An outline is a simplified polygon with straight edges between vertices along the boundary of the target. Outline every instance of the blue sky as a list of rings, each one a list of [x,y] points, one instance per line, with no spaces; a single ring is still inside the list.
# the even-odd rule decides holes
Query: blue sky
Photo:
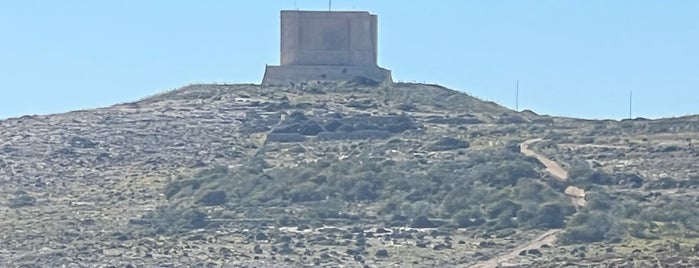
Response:
[[[520,109],[530,109],[538,113],[589,118],[628,118],[628,96],[632,89],[634,98],[634,116],[653,118],[699,114],[699,1],[688,0],[662,1],[551,0],[409,1],[333,0],[333,10],[367,10],[379,15],[379,64],[393,71],[395,81],[436,83],[514,108],[516,80],[520,81]],[[115,0],[88,1],[78,0],[47,1],[29,0],[0,0],[0,118],[32,114],[43,114],[98,107],[134,100],[191,83],[214,82],[260,83],[265,64],[279,64],[279,10],[287,9],[327,10],[327,0],[257,0],[253,1]]]

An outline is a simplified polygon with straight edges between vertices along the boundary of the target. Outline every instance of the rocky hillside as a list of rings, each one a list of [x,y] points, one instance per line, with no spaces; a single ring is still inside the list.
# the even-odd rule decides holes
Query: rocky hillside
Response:
[[[41,116],[28,116],[0,121],[0,179],[2,186],[0,265],[7,266],[44,267],[48,266],[91,267],[100,264],[122,267],[161,266],[241,267],[294,266],[452,266],[485,265],[492,262],[539,266],[566,263],[588,264],[693,263],[699,213],[694,207],[699,166],[692,142],[698,139],[699,117],[658,120],[593,121],[543,116],[528,111],[520,113],[437,85],[401,84],[383,87],[360,81],[337,83],[312,82],[284,87],[264,87],[256,85],[193,85],[137,101],[100,109]],[[538,139],[528,147],[566,168],[570,179],[560,180],[551,175],[541,161],[520,152],[521,142]],[[569,185],[584,189],[586,204],[570,201]],[[546,236],[546,243],[530,243]],[[643,259],[652,251],[656,259]]]

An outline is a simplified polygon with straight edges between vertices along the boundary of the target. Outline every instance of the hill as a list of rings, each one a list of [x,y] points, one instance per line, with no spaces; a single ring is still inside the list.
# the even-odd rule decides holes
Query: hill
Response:
[[[141,100],[105,108],[52,115],[28,116],[0,121],[0,179],[3,183],[0,231],[6,246],[0,248],[0,262],[8,266],[114,265],[151,266],[360,266],[459,266],[515,263],[530,266],[560,266],[563,262],[582,265],[650,263],[694,263],[699,210],[695,209],[699,153],[693,147],[699,127],[699,116],[654,120],[595,121],[537,115],[532,112],[518,112],[437,85],[399,84],[387,88],[359,80],[340,83],[313,82],[283,87],[266,87],[255,85],[192,85]]]

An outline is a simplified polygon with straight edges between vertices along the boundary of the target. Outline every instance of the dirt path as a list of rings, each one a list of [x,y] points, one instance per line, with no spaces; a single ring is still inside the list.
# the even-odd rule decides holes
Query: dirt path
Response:
[[[530,156],[535,158],[545,166],[547,172],[557,179],[565,182],[568,178],[568,172],[564,169],[557,163],[538,153],[530,149],[529,146],[534,143],[542,141],[542,139],[530,139],[520,144],[520,152],[527,156]]]
[[[503,267],[516,266],[516,264],[507,264],[506,262],[515,258],[518,257],[520,252],[525,250],[536,249],[540,248],[543,244],[553,244],[556,240],[556,235],[563,230],[560,229],[552,229],[542,234],[536,238],[523,245],[520,246],[513,249],[509,252],[505,254],[477,264],[470,267],[481,268],[492,267],[496,267],[499,265]]]
[[[532,150],[529,146],[535,143],[543,140],[539,138],[537,139],[531,139],[524,142],[520,144],[520,151],[525,155],[530,156],[535,158],[545,166],[547,171],[551,176],[560,181],[564,181],[568,180],[568,172],[564,168],[554,161]],[[585,191],[578,187],[572,186],[568,186],[564,192],[566,195],[570,196],[572,201],[576,206],[581,207],[585,206],[586,203],[585,198]]]
[[[544,244],[552,244],[556,242],[556,237],[563,229],[551,229],[534,239],[520,246],[513,249],[507,253],[483,262],[478,263],[471,267],[496,267],[499,265],[503,267],[514,266],[518,266],[515,264],[508,264],[507,262],[518,257],[520,252],[531,249],[538,249]],[[568,180],[568,173],[564,168],[554,161],[536,152],[529,148],[534,143],[542,141],[542,139],[532,139],[524,141],[520,145],[520,152],[527,156],[534,157],[546,167],[546,171],[557,180],[562,181]],[[573,204],[580,207],[585,206],[585,191],[575,186],[570,186],[565,189],[565,194],[571,197]]]

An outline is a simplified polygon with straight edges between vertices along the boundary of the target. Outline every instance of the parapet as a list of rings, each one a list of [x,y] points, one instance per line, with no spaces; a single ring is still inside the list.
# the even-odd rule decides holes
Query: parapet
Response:
[[[378,67],[377,62],[378,44],[378,21],[377,16],[366,12],[326,11],[281,11],[281,49],[280,66],[267,66],[262,84],[283,84],[317,80],[337,81],[350,80],[360,77],[370,79],[380,83],[391,82],[391,74],[389,70]]]

